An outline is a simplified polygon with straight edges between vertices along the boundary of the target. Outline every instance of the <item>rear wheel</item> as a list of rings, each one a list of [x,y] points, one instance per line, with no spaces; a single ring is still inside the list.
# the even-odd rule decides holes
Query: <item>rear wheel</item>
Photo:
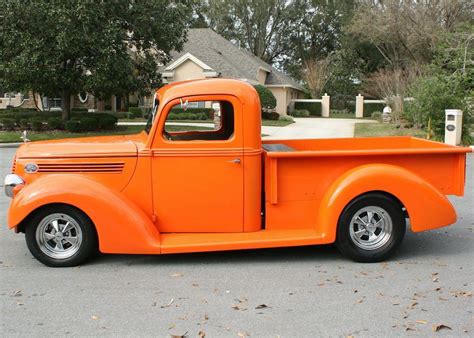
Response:
[[[341,252],[346,256],[358,262],[376,262],[384,260],[394,253],[402,241],[405,233],[406,227],[405,217],[400,205],[394,200],[388,196],[378,193],[370,193],[357,198],[348,205],[344,210],[339,220],[336,245]]]
[[[62,267],[75,266],[80,264],[97,251],[97,238],[93,224],[87,216],[81,211],[70,206],[62,205],[47,207],[39,211],[31,218],[26,226],[25,232],[27,245],[34,257],[47,266],[56,267]]]

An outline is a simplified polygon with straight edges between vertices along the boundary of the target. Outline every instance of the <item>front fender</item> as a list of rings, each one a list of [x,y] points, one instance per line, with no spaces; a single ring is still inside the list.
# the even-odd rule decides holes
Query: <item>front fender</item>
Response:
[[[456,221],[456,213],[448,199],[427,181],[408,170],[394,165],[376,164],[371,164],[357,167],[347,172],[333,182],[322,199],[317,225],[321,227],[321,231],[324,235],[323,243],[333,243],[336,238],[338,220],[343,210],[354,198],[368,192],[375,191],[385,192],[397,197],[407,210],[410,220],[412,231],[417,232],[449,225]]]
[[[81,210],[89,216],[96,228],[98,235],[100,251],[105,253],[160,254],[160,234],[148,216],[138,207],[119,192],[113,191],[100,183],[82,175],[49,175],[40,178],[27,185],[17,193],[10,206],[8,218],[8,226],[12,228],[17,226],[31,213],[38,208],[48,204],[57,203],[69,204]]]

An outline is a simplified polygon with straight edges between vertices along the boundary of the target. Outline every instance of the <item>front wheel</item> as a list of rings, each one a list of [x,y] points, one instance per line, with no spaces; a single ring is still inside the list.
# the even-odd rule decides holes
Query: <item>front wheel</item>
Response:
[[[403,211],[398,203],[388,196],[378,193],[370,193],[357,198],[348,205],[344,210],[339,220],[336,245],[341,252],[346,256],[358,262],[378,262],[384,260],[394,253],[403,240],[406,228],[406,223]]]
[[[57,205],[44,208],[33,215],[26,226],[25,233],[26,242],[29,249],[33,256],[45,265],[53,267],[64,267],[75,266],[80,264],[97,251],[97,238],[94,227],[91,221],[84,213],[77,209],[70,206],[62,205]]]

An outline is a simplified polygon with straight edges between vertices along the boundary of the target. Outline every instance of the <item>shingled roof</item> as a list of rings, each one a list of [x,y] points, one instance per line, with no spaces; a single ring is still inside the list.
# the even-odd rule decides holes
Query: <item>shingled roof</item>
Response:
[[[259,69],[263,69],[269,73],[266,79],[265,85],[274,86],[289,86],[302,91],[303,87],[297,82],[246,50],[237,46],[212,30],[208,28],[200,28],[188,30],[188,39],[181,52],[171,52],[172,61],[163,68],[169,68],[174,62],[188,53],[195,57],[223,77],[229,78],[244,79],[253,82],[257,82],[257,76]]]

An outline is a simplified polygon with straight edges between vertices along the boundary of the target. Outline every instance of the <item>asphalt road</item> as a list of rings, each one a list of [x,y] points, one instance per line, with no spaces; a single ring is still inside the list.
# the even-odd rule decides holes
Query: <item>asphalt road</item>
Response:
[[[32,258],[26,247],[23,235],[16,235],[6,227],[6,213],[9,201],[3,194],[0,198],[0,295],[1,307],[0,336],[27,336],[66,335],[151,336],[168,337],[172,334],[197,337],[201,330],[208,337],[265,337],[368,336],[377,337],[410,335],[433,336],[474,336],[473,310],[474,256],[474,184],[473,155],[469,155],[465,198],[451,198],[458,212],[458,224],[442,229],[418,234],[408,232],[399,254],[388,262],[376,264],[358,264],[346,260],[331,246],[160,256],[104,255],[86,265],[75,268],[54,269],[45,267]],[[0,148],[0,173],[2,177],[8,172],[15,149]],[[437,325],[450,326],[434,333],[432,328]]]

